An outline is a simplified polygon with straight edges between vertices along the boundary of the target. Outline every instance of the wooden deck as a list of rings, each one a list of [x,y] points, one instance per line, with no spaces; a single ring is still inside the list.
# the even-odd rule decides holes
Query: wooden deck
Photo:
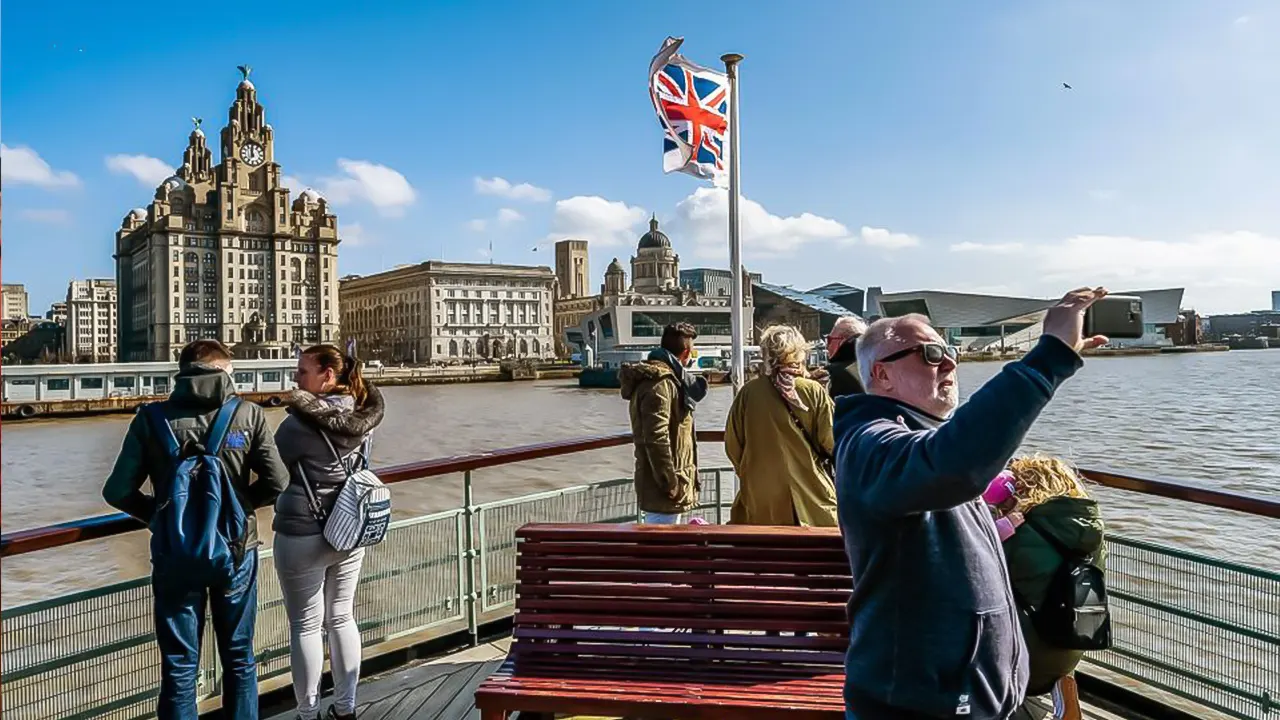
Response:
[[[362,680],[358,695],[357,715],[362,720],[479,720],[479,714],[472,703],[475,688],[500,665],[507,652],[509,641],[505,639],[436,659],[411,665]],[[1122,716],[1087,706],[1085,716],[1089,720],[1127,720]],[[295,720],[293,711],[276,715],[269,720]],[[322,717],[331,701],[327,695],[322,702]],[[572,720],[604,720],[580,717]]]

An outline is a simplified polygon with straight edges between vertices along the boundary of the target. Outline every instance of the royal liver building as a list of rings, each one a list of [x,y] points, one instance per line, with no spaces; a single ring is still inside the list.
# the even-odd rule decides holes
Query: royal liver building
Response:
[[[321,195],[307,188],[291,201],[290,190],[281,185],[281,168],[274,159],[274,136],[245,65],[219,144],[219,159],[216,166],[197,117],[180,168],[157,188],[152,203],[128,212],[116,237],[119,342],[118,356],[121,361],[172,360],[187,341],[214,337],[233,347],[238,357],[287,358],[296,347],[338,339],[337,219]]]

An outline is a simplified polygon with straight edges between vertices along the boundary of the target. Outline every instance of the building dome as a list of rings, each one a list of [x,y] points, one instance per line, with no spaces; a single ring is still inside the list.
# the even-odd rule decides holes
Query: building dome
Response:
[[[623,267],[617,258],[614,258],[606,270],[606,274],[623,274],[625,271]]]
[[[165,190],[170,192],[184,188],[187,186],[187,182],[177,175],[173,175],[167,179],[162,184],[162,186]]]
[[[308,187],[299,194],[299,198],[309,203],[318,203],[323,197],[315,190],[309,187]]]
[[[658,229],[658,222],[655,215],[650,219],[650,230],[639,239],[638,249],[642,250],[649,248],[671,248],[671,243],[668,237]]]
[[[254,90],[256,89],[252,82],[246,78],[240,82],[238,87],[244,89]]]
[[[139,223],[145,223],[148,216],[148,212],[145,208],[139,207],[133,209],[126,214],[122,221],[122,227],[128,228],[131,225]]]

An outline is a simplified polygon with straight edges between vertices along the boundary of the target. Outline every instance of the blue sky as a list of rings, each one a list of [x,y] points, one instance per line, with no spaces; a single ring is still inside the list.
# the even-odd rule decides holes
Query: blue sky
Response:
[[[1280,278],[1280,9],[1266,0],[1082,0],[736,3],[732,12],[665,13],[643,3],[383,2],[374,6],[316,0],[307,4],[267,3],[239,13],[226,6],[132,2],[127,12],[102,2],[7,3],[0,46],[6,282],[25,282],[37,312],[62,296],[71,277],[113,276],[113,234],[127,210],[147,203],[165,171],[180,164],[192,116],[202,116],[211,139],[226,120],[241,64],[248,63],[276,137],[276,156],[296,193],[309,184],[329,196],[340,218],[342,272],[363,272],[431,258],[484,262],[491,241],[496,261],[551,263],[550,240],[569,235],[590,239],[594,284],[611,258],[626,260],[651,211],[662,221],[687,267],[726,264],[724,195],[689,176],[661,174],[661,137],[646,90],[648,61],[667,35],[684,36],[684,55],[709,66],[729,50],[747,55],[741,70],[745,262],[772,281],[806,288],[833,281],[894,291],[924,288],[1054,295],[1079,284],[1103,283],[1119,290],[1187,286],[1186,305],[1212,313],[1265,307]]]

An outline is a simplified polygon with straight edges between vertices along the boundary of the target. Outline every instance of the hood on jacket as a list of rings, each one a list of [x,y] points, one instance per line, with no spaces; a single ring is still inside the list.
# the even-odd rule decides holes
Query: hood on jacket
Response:
[[[619,371],[621,396],[625,400],[630,400],[641,383],[657,381],[666,376],[675,376],[674,371],[664,362],[656,360],[648,360],[643,362],[623,364]]]
[[[336,435],[351,437],[362,437],[373,431],[383,420],[385,413],[385,403],[382,395],[375,385],[366,384],[367,396],[364,405],[355,408],[354,398],[349,395],[336,395],[318,396],[300,389],[293,390],[289,399],[288,412],[310,425]]]
[[[1082,555],[1092,555],[1102,546],[1104,538],[1104,525],[1097,502],[1091,499],[1070,497],[1056,497],[1030,509],[1026,514],[1027,523],[1040,532],[1049,532],[1060,543],[1069,549]]]
[[[175,404],[190,407],[219,407],[235,394],[234,382],[229,372],[217,367],[201,363],[194,363],[180,370],[176,377],[170,398]]]

